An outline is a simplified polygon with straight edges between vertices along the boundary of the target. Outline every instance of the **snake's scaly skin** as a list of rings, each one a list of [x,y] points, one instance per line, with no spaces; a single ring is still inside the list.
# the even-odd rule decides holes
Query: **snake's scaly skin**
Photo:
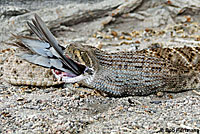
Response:
[[[36,65],[30,63],[26,61],[21,59],[12,52],[11,53],[11,54],[5,59],[3,67],[3,79],[10,83],[14,85],[22,85],[41,86],[52,86],[62,84],[63,82],[55,80],[54,76],[51,71],[50,69],[46,68]]]
[[[171,48],[155,47],[138,51],[128,51],[113,53],[109,53],[93,47],[81,45],[72,45],[66,48],[65,53],[71,57],[74,60],[94,69],[95,73],[88,78],[79,82],[84,85],[98,90],[114,96],[139,95],[146,95],[160,91],[168,91],[177,92],[187,90],[199,89],[200,85],[200,47],[196,46],[172,47]],[[4,71],[3,78],[11,84],[20,85],[48,86],[56,85],[62,83],[62,82],[55,80],[53,75],[50,69],[44,68],[40,66],[34,65],[23,60],[20,60],[17,56],[11,55],[8,59],[4,61]],[[195,43],[197,41],[190,41]]]
[[[171,91],[176,92],[185,90],[198,89],[200,86],[200,67],[199,63],[200,57],[199,53],[200,47],[169,48],[154,48],[135,52],[133,51],[127,52],[111,53],[107,53],[93,47],[84,46],[85,50],[90,51],[89,58],[96,58],[90,60],[93,61],[85,64],[91,64],[95,65],[95,74],[91,76],[91,77],[80,82],[81,83],[89,87],[94,88],[98,90],[115,96],[136,95],[147,95],[155,92],[162,91]],[[3,76],[6,81],[12,84],[17,85],[49,86],[60,84],[63,82],[55,80],[51,70],[37,65],[32,64],[17,57],[17,56],[12,55],[4,61],[4,72]],[[83,47],[82,45],[74,46],[74,53],[75,51],[77,56],[84,52],[76,49]],[[85,58],[76,56],[80,60],[84,61]],[[72,59],[77,60],[72,57]]]

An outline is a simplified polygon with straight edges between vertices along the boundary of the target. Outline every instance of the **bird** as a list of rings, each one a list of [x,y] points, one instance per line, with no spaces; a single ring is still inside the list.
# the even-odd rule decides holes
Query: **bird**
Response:
[[[78,83],[89,88],[91,88],[111,96],[117,97],[132,96],[144,96],[159,92],[178,92],[190,90],[199,89],[200,85],[200,47],[185,46],[180,48],[176,47],[172,48],[155,47],[134,51],[126,51],[110,53],[102,50],[95,47],[78,43],[73,43],[65,47],[59,44],[42,19],[35,13],[35,19],[32,19],[32,23],[27,21],[27,24],[33,33],[37,35],[38,39],[25,36],[13,35],[18,41],[17,41],[11,45],[19,47],[20,52],[16,57],[12,56],[6,60],[6,66],[4,70],[5,74],[5,78],[9,83],[17,85],[49,86],[65,83]],[[18,69],[23,63],[23,69],[32,74],[31,75],[23,78],[18,76],[23,76],[22,69]],[[11,71],[14,72],[13,74],[7,73]],[[25,69],[28,66],[30,66],[28,70]]]

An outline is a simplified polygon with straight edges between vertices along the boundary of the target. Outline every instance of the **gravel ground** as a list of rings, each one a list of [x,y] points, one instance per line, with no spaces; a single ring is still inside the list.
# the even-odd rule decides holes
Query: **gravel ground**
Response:
[[[69,85],[65,88],[49,88],[45,89],[17,87],[2,88],[0,92],[1,96],[0,99],[1,109],[0,107],[1,114],[0,118],[1,122],[0,127],[1,133],[115,133],[147,133],[178,132],[199,132],[200,124],[200,118],[199,120],[200,113],[199,109],[200,105],[200,97],[191,92],[181,93],[171,95],[177,98],[169,99],[169,93],[164,100],[164,97],[160,98],[153,95],[141,97],[112,98],[93,95],[82,91],[78,88],[75,89],[72,85]],[[142,103],[142,105],[138,103],[138,101]]]
[[[192,91],[177,93],[165,93],[160,98],[156,95],[127,97],[120,98],[106,97],[101,96],[93,90],[70,84],[58,87],[41,88],[37,87],[14,86],[7,83],[1,78],[0,85],[0,133],[15,133],[19,134],[24,133],[54,133],[58,134],[63,133],[78,133],[88,134],[99,133],[107,134],[134,133],[200,133],[200,97]],[[32,18],[34,12],[38,13],[47,21],[50,26],[52,21],[56,22],[57,16],[50,13],[60,10],[60,18],[70,18],[71,14],[82,14],[86,10],[90,9],[92,12],[94,8],[102,9],[114,6],[112,11],[108,8],[109,13],[104,16],[98,17],[91,20],[77,23],[63,28],[67,30],[61,30],[63,25],[50,27],[61,31],[55,33],[60,41],[67,41],[67,43],[76,41],[97,46],[103,43],[103,49],[110,50],[119,50],[118,46],[114,47],[112,43],[117,40],[103,40],[101,35],[93,39],[94,33],[107,33],[110,29],[118,31],[124,31],[139,30],[148,28],[157,29],[162,29],[166,28],[168,24],[173,25],[180,23],[184,23],[189,21],[190,24],[199,23],[200,18],[198,13],[200,9],[198,1],[189,0],[183,2],[178,0],[170,1],[162,1],[156,2],[152,0],[141,0],[137,7],[133,8],[134,0],[132,1],[132,7],[126,5],[131,5],[117,1],[107,0],[109,1],[99,1],[89,4],[84,2],[79,4],[75,3],[66,6],[57,4],[57,7],[51,9],[47,8],[40,9],[43,5],[33,10],[27,7],[27,11],[20,15],[9,17],[5,17],[5,6],[0,15],[1,16],[2,26],[0,26],[1,41],[8,41],[10,33],[30,34],[24,24],[26,20]],[[143,43],[144,39],[139,38],[131,40],[135,41],[140,40],[139,48],[147,47],[148,44]],[[160,40],[160,36],[157,38],[149,38],[155,42],[162,41],[168,43],[166,37]],[[122,46],[120,49],[124,49],[135,48],[135,44]],[[120,8],[116,9],[120,4],[125,5],[125,11]],[[200,34],[197,27],[193,27],[197,29],[196,35]],[[1,50],[7,47],[1,44]],[[128,14],[133,17],[123,17]],[[15,21],[14,25],[9,23],[11,21]],[[192,27],[185,31],[191,31]],[[14,10],[22,11],[17,8]],[[69,11],[67,14],[63,11]]]

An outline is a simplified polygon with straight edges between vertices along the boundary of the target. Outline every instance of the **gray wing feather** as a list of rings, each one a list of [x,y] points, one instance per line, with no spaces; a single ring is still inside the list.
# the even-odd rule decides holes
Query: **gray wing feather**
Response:
[[[33,26],[33,24],[32,24],[29,22],[27,22],[28,26],[31,28],[32,32],[34,32],[40,39],[41,40],[45,40],[43,41],[48,42],[46,38],[42,35],[41,31],[36,27],[34,25],[37,25],[37,24],[33,18],[32,21],[34,24]]]
[[[47,58],[39,55],[25,54],[19,54],[21,55],[17,55],[19,56],[23,59],[35,64],[50,68],[51,66],[50,61],[51,60]]]
[[[67,73],[75,74],[69,70],[68,70],[64,68],[63,67],[63,63],[58,59],[51,59],[47,57],[42,56],[35,54],[36,55],[30,54],[25,54],[27,53],[23,54],[25,53],[17,55],[19,56],[23,59],[27,61],[35,64],[38,65],[49,68],[55,68],[60,70],[64,72],[69,72]]]
[[[57,41],[53,35],[46,26],[45,24],[40,17],[36,14],[35,15],[35,20],[37,21],[33,21],[33,22],[38,29],[38,31],[41,31],[41,34],[45,36],[45,37],[48,41],[51,46],[55,49],[58,54],[59,56],[60,54],[60,58],[65,65],[76,74],[78,75],[82,73],[83,69],[82,71],[83,68],[79,68],[80,65],[79,65],[73,61],[74,60],[67,58],[64,54],[63,56],[63,52],[62,50],[59,46],[58,42]]]
[[[35,15],[35,20],[32,20],[33,24],[27,22],[28,25],[34,33],[38,36],[40,40],[37,40],[32,38],[21,36],[14,36],[22,42],[16,42],[16,45],[22,48],[24,48],[24,54],[19,55],[21,58],[35,64],[40,65],[45,67],[58,69],[65,72],[70,72],[70,73],[75,75],[79,75],[85,71],[86,66],[77,63],[63,54],[63,47],[59,45],[57,41],[53,35],[46,26],[44,22],[42,20],[38,15]]]
[[[25,46],[27,47],[33,52],[45,57],[53,57],[53,55],[51,51],[49,50],[50,46],[49,43],[44,42],[39,40],[30,39],[26,38],[20,38],[20,39]]]

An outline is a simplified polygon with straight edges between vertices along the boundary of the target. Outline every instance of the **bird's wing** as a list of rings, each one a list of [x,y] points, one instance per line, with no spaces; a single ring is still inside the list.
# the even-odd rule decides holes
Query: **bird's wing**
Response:
[[[40,17],[36,14],[34,19],[32,19],[32,23],[28,22],[27,23],[30,28],[34,34],[35,33],[38,36],[40,40],[28,37],[13,35],[20,41],[15,44],[28,51],[25,53],[19,55],[21,58],[26,60],[32,63],[46,67],[50,68],[54,68],[63,71],[67,72],[71,72],[74,75],[79,75],[83,73],[86,67],[87,66],[85,66],[74,61],[68,56],[63,54],[63,50],[66,49],[60,45],[59,45],[57,41],[53,35],[46,26]]]

